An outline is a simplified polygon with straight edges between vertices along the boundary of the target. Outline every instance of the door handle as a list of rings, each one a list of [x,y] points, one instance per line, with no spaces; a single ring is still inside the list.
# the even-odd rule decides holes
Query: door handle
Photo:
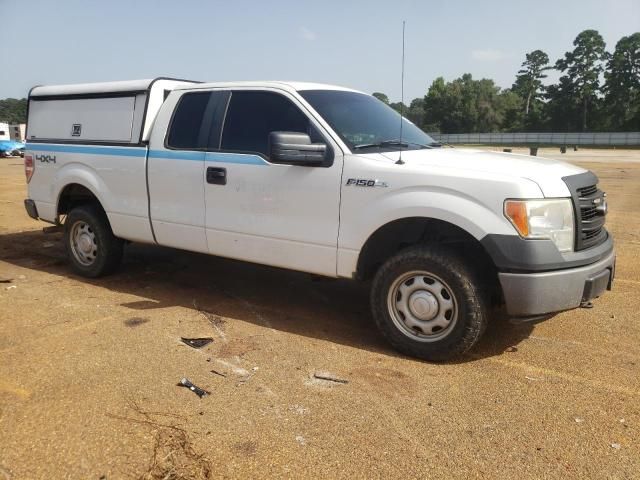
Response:
[[[226,185],[226,168],[208,167],[206,171],[206,179],[207,183],[211,184],[222,185]]]

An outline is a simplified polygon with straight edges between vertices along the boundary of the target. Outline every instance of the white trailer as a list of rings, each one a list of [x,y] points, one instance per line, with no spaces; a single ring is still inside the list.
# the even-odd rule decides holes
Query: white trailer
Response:
[[[7,123],[0,123],[0,140],[11,140],[10,135],[9,124]]]

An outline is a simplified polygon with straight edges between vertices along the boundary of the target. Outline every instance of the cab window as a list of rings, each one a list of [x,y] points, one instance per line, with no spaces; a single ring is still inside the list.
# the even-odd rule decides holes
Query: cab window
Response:
[[[313,142],[322,142],[322,138],[308,118],[295,104],[285,97],[277,93],[261,91],[233,91],[224,124],[221,146],[222,150],[244,152],[256,152],[268,157],[268,140],[270,132],[279,131],[296,132],[308,134]]]

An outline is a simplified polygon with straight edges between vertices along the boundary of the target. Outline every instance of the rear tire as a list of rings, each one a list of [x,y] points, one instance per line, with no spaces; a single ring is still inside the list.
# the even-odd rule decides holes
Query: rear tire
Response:
[[[64,240],[68,258],[74,271],[80,275],[90,278],[94,278],[110,274],[117,269],[122,259],[124,242],[113,235],[107,216],[99,206],[90,204],[73,208],[68,214],[65,223],[65,229]]]
[[[408,355],[431,361],[444,361],[459,356],[474,346],[483,334],[487,324],[486,297],[481,288],[474,271],[452,250],[440,245],[421,245],[403,250],[386,261],[374,276],[371,292],[371,306],[374,319],[382,334],[394,348]]]

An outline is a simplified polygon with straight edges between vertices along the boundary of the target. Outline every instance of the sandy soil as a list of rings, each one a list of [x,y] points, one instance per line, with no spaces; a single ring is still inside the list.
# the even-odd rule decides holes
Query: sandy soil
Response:
[[[0,281],[0,323],[0,479],[71,479],[269,477],[378,478],[640,478],[640,152],[579,151],[560,157],[581,163],[598,173],[611,205],[608,227],[616,238],[619,258],[615,290],[595,301],[595,309],[566,312],[535,326],[515,327],[495,319],[478,347],[459,361],[433,365],[398,355],[381,340],[369,318],[366,288],[353,284],[146,245],[130,245],[123,268],[110,278],[88,281],[69,273],[58,233],[42,233],[43,225],[28,218],[21,203],[26,193],[21,159],[0,159]],[[212,393],[202,399],[177,384],[183,376]],[[214,342],[198,350],[182,343],[180,337],[214,337]],[[347,384],[313,378],[318,371],[346,380]]]

